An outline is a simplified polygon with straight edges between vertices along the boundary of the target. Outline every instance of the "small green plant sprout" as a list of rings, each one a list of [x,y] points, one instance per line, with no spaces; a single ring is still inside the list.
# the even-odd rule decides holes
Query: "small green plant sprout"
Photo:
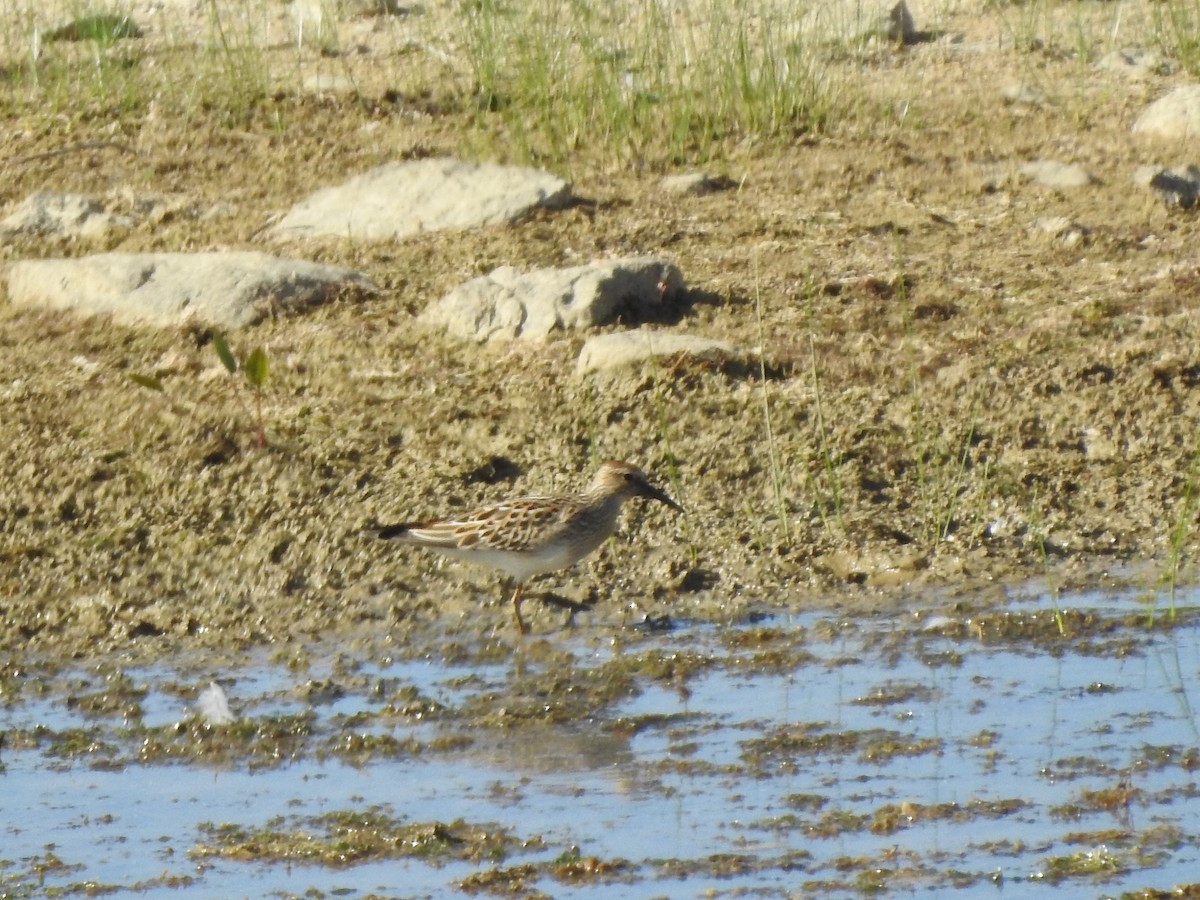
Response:
[[[192,414],[192,410],[185,402],[181,402],[169,394],[162,380],[157,375],[138,372],[127,373],[128,379],[141,387],[161,395],[164,401],[174,414],[188,416]]]
[[[158,377],[141,373],[130,373],[128,376],[131,381],[147,389],[160,393],[164,393],[164,387],[161,381]]]
[[[263,392],[269,372],[269,361],[265,351],[261,346],[255,348],[241,364],[246,382],[255,394],[255,410],[254,414],[258,446],[262,448],[266,446],[266,441],[262,410]],[[213,332],[212,341],[214,349],[223,366],[231,376],[236,374],[240,364],[225,339],[219,332]],[[239,402],[245,403],[238,393]]]

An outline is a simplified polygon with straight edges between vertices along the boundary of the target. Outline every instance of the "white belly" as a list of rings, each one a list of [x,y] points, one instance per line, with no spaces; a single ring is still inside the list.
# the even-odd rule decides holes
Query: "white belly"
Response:
[[[463,548],[437,547],[438,552],[468,562],[502,571],[519,581],[524,581],[535,576],[567,568],[594,551],[610,536],[615,527],[616,514],[619,509],[619,502],[611,511],[605,510],[586,529],[567,527],[543,543],[534,543],[520,551],[475,545]]]

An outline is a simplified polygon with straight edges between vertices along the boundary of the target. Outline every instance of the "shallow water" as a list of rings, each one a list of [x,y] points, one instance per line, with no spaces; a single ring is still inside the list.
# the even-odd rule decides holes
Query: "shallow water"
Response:
[[[1037,891],[1088,897],[1197,882],[1200,871],[1200,819],[1195,772],[1200,765],[1200,631],[1192,595],[1169,627],[1160,608],[1153,628],[1135,598],[1097,595],[1058,600],[1060,608],[1085,611],[1060,636],[1047,598],[1016,599],[1004,610],[939,609],[908,615],[843,621],[826,614],[776,617],[739,627],[680,626],[664,633],[596,634],[584,627],[472,662],[460,649],[405,660],[373,648],[312,647],[289,665],[260,654],[220,665],[192,658],[153,668],[125,667],[119,659],[81,670],[36,664],[3,682],[0,831],[0,894],[31,897],[68,891],[181,896],[438,896],[467,890],[518,894],[531,890],[567,897],[786,895],[806,890],[853,897],[874,889],[926,895]],[[378,813],[397,824],[459,823],[506,831],[511,841],[478,857],[456,853],[411,856],[398,844],[350,865],[282,859],[260,851],[265,833],[321,835],[320,815]],[[202,730],[189,703],[217,675],[242,722],[303,721],[298,737],[220,757],[188,755],[189,736]],[[571,707],[596,672],[618,672],[631,663],[621,689]],[[394,738],[390,752],[342,753],[354,734]],[[397,691],[430,705],[428,713],[395,712]],[[104,692],[116,684],[129,686],[134,701],[109,703]],[[169,757],[144,752],[147,735],[176,747]],[[493,718],[493,710],[522,703],[518,719]],[[239,842],[222,838],[222,826],[250,835]]]

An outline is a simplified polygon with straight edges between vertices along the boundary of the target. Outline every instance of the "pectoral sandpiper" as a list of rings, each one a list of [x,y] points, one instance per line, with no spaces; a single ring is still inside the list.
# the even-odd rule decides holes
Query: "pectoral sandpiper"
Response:
[[[378,536],[432,549],[449,556],[501,570],[516,582],[512,598],[518,629],[523,636],[527,630],[520,611],[524,584],[532,577],[569,567],[598,548],[614,531],[623,501],[635,497],[651,497],[681,512],[683,508],[661,490],[651,484],[637,467],[611,459],[600,466],[588,488],[580,493],[556,497],[532,496],[493,504],[448,519],[383,527]]]

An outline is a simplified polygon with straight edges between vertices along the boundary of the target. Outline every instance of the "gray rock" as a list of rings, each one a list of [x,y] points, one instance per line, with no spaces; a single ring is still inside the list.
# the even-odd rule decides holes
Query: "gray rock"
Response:
[[[880,38],[899,43],[909,44],[919,41],[923,35],[918,30],[905,0],[823,0],[818,3],[805,4],[800,19],[801,34],[807,42],[863,42]]]
[[[18,305],[75,311],[84,314],[107,314],[122,324],[168,327],[190,322],[232,328],[249,325],[271,312],[321,303],[343,289],[370,290],[371,284],[354,271],[298,260],[283,259],[256,252],[214,253],[189,254],[101,254],[75,259],[23,260],[10,265],[7,275],[9,300]]]
[[[355,92],[357,87],[354,81],[344,74],[323,72],[309,73],[303,78],[301,87],[305,92],[319,94],[350,94]]]
[[[31,235],[57,235],[82,237],[93,239],[102,237],[115,228],[127,228],[133,223],[129,218],[109,213],[101,203],[82,195],[46,192],[37,192],[30,195],[8,216],[0,222],[0,236]]]
[[[1095,65],[1098,70],[1108,71],[1134,81],[1144,80],[1154,76],[1165,76],[1171,74],[1177,66],[1173,63],[1165,60],[1156,52],[1147,48],[1124,48],[1111,51],[1099,59]]]
[[[698,172],[689,172],[664,177],[660,182],[660,186],[664,192],[682,196],[699,196],[726,189],[732,185],[729,179],[720,177],[714,178],[706,174]]]
[[[412,4],[403,4],[395,0],[292,0],[290,5],[293,17],[298,21],[317,25],[330,20],[336,21],[347,17],[370,16],[403,16],[412,11]]]
[[[1000,94],[1004,101],[1014,105],[1039,106],[1046,105],[1046,98],[1044,93],[1039,89],[1024,82],[1009,82],[1001,88]]]
[[[419,318],[431,326],[440,327],[456,337],[480,342],[543,338],[555,329],[574,329],[603,324],[622,312],[641,320],[661,318],[664,302],[685,289],[679,268],[654,257],[641,257],[606,261],[564,269],[545,269],[522,273],[512,267],[502,267],[459,286],[426,309]]]
[[[572,197],[568,183],[541,170],[492,164],[470,164],[444,157],[387,164],[358,176],[339,186],[320,190],[295,206],[271,231],[278,240],[327,236],[376,241],[390,240],[425,231],[510,223],[535,207],[556,208],[565,205]]]
[[[1167,140],[1190,141],[1200,140],[1200,85],[1186,85],[1177,88],[1154,102],[1143,111],[1132,127],[1133,133]]]
[[[1178,169],[1167,169],[1151,166],[1140,167],[1135,174],[1135,182],[1154,190],[1168,207],[1189,210],[1195,208],[1200,200],[1200,166],[1191,165]]]
[[[1043,186],[1060,189],[1077,188],[1092,184],[1095,179],[1078,164],[1068,164],[1050,160],[1035,160],[1023,165],[1020,170],[1021,175]]]
[[[920,33],[916,27],[914,19],[907,5],[906,0],[899,0],[888,13],[888,23],[885,33],[889,40],[906,45],[910,45],[919,41]]]
[[[655,357],[683,355],[713,360],[725,360],[734,356],[736,352],[733,346],[725,342],[690,335],[637,329],[629,331],[593,336],[585,342],[577,361],[577,373],[584,374],[600,371],[606,371],[639,364]]]
[[[1088,235],[1087,229],[1064,216],[1052,216],[1037,218],[1031,225],[1034,232],[1062,244],[1067,247],[1075,247],[1085,240]]]

